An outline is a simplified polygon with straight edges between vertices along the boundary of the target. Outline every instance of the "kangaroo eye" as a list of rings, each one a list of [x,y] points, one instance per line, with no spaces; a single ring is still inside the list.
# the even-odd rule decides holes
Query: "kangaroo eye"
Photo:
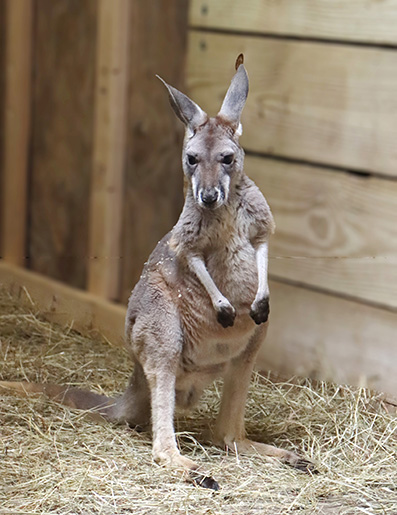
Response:
[[[193,166],[193,165],[197,164],[198,160],[197,159],[194,155],[188,154],[187,156],[188,162],[189,164]]]
[[[223,164],[229,165],[233,162],[234,156],[233,154],[230,154],[223,156],[222,161]]]

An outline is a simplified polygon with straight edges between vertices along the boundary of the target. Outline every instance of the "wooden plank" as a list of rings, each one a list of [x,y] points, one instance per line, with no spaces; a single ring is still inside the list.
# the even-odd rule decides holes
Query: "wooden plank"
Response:
[[[45,318],[61,325],[68,326],[78,331],[98,333],[113,345],[124,345],[124,322],[126,310],[124,306],[114,304],[97,296],[69,286],[39,274],[0,261],[0,286],[5,288],[20,299],[21,303],[38,310]]]
[[[90,257],[88,273],[88,290],[109,299],[118,299],[119,281],[122,205],[122,190],[126,148],[127,77],[129,32],[129,0],[116,0],[112,2],[101,0],[98,4],[98,37],[97,52],[94,142],[94,159],[91,186],[90,215],[90,238],[89,247]]]
[[[90,181],[92,166],[94,122],[95,65],[97,0],[36,0],[35,5],[35,49],[33,59],[35,71],[32,126],[33,136],[31,162],[30,235],[29,243],[30,265],[32,269],[79,287],[85,287],[89,255],[88,246],[88,232]]]
[[[392,395],[397,394],[397,377],[395,373],[396,352],[395,337],[397,329],[397,317],[392,313],[346,300],[296,287],[271,281],[271,321],[268,335],[257,362],[257,369],[273,370],[285,376],[300,375],[371,387]],[[0,261],[0,287],[4,287],[19,297],[20,301],[36,308],[50,320],[86,333],[88,331],[98,332],[114,345],[123,345],[124,320],[126,309],[89,293],[75,289],[40,275]]]
[[[162,3],[161,10],[156,2],[147,2],[147,0],[135,0],[131,5],[130,28],[131,32],[130,53],[132,57],[130,64],[130,81],[128,119],[128,138],[126,180],[125,187],[122,246],[122,290],[121,299],[126,301],[132,288],[139,278],[143,265],[156,244],[175,223],[181,210],[183,201],[183,183],[181,165],[181,151],[183,132],[183,126],[176,117],[169,104],[168,97],[163,85],[155,78],[155,74],[162,76],[166,81],[179,89],[184,89],[186,39],[187,35],[187,11],[188,3],[184,0],[171,0]]]
[[[218,110],[233,72],[235,56],[243,51],[250,78],[250,93],[242,118],[244,129],[242,143],[248,149],[254,151],[393,176],[397,176],[397,128],[394,115],[397,111],[397,97],[394,92],[397,79],[397,51],[304,42],[277,40],[190,31],[190,46],[187,77],[190,95],[213,116]]]
[[[394,368],[397,358],[396,336],[397,332],[397,315],[390,312],[301,288],[270,281],[271,315],[268,336],[260,353],[257,363],[258,369],[275,370],[285,376],[298,375],[330,380],[340,383],[348,383],[360,386],[367,386],[394,396],[397,394],[397,375]]]
[[[373,177],[365,177],[313,167],[280,162],[274,160],[247,156],[245,170],[265,194],[275,217],[277,228],[270,247],[270,273],[275,276],[327,290],[346,296],[397,309],[397,182]]]
[[[1,199],[1,216],[2,254],[5,259],[11,263],[23,265],[26,259],[27,191],[30,132],[31,86],[31,55],[32,33],[32,2],[28,0],[20,0],[14,1],[8,0],[5,6],[6,39],[5,56],[5,105],[2,192]]]
[[[214,29],[218,29],[291,36],[330,39],[377,44],[397,44],[397,10],[395,0],[348,0],[299,0],[252,0],[245,2],[238,0],[219,0],[212,2],[205,0],[192,0],[189,20],[191,25]]]

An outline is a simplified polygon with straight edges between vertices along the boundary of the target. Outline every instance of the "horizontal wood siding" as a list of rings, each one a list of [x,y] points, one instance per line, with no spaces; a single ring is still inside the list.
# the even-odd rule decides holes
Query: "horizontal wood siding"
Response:
[[[306,166],[247,156],[245,170],[261,189],[271,206],[277,225],[276,233],[271,240],[270,255],[270,273],[274,276],[312,286],[371,303],[397,309],[397,182],[385,180],[375,177],[364,177],[311,166]]]
[[[396,86],[397,82],[397,51],[309,42],[294,41],[190,31],[190,56],[188,62],[188,83],[190,95],[211,115],[216,114],[233,72],[235,57],[243,51],[250,79],[250,94],[242,118],[244,133],[241,140],[246,149],[260,153],[280,155],[286,157],[397,177],[397,126],[396,122],[397,104]]]
[[[270,281],[271,317],[268,334],[256,364],[259,369],[279,371],[284,376],[299,375],[370,387],[395,395],[397,391],[397,376],[396,372],[397,352],[396,340],[397,328],[397,316],[390,312],[321,293]]]
[[[251,0],[247,1],[237,0],[192,0],[190,14],[190,25],[214,29],[229,30],[310,38],[318,38],[342,40],[367,44],[384,44],[397,45],[397,5],[395,0]]]
[[[241,0],[192,0],[189,20],[190,24],[187,81],[189,95],[211,116],[217,113],[233,73],[236,55],[243,52],[250,80],[250,93],[242,116],[243,130],[241,142],[246,151],[245,170],[264,193],[275,216],[276,232],[271,240],[269,261],[271,310],[269,335],[258,359],[258,368],[275,370],[284,375],[298,374],[367,386],[390,392],[396,392],[397,271],[397,2],[369,0],[255,0],[248,2]]]

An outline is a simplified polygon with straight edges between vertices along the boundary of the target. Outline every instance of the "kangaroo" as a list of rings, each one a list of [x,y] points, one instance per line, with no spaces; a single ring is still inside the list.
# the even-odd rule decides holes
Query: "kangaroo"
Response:
[[[243,171],[244,152],[239,143],[242,128],[240,118],[248,93],[248,77],[241,54],[236,61],[236,71],[218,114],[212,119],[192,100],[159,77],[168,91],[171,106],[186,128],[182,156],[182,164],[187,186],[183,210],[175,226],[157,245],[144,267],[143,272],[129,299],[125,327],[126,342],[132,352],[134,370],[125,393],[116,399],[61,386],[3,382],[3,386],[26,392],[42,392],[67,405],[82,409],[94,409],[109,421],[137,426],[152,424],[154,461],[180,471],[186,479],[197,485],[218,490],[218,483],[192,460],[181,455],[176,442],[173,419],[175,407],[190,408],[196,404],[205,388],[218,377],[223,377],[224,383],[220,409],[212,435],[212,443],[242,454],[258,453],[271,461],[276,458],[301,470],[312,470],[312,464],[292,452],[249,440],[245,435],[244,416],[247,393],[256,356],[266,335],[269,314],[268,261],[268,241],[275,228],[272,214],[262,193]]]

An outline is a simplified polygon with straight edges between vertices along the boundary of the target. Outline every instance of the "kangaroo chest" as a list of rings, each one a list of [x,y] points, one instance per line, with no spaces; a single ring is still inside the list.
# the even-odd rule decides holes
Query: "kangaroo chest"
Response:
[[[228,299],[237,310],[248,309],[254,299],[257,290],[258,280],[256,260],[256,252],[251,242],[249,225],[244,221],[244,217],[237,214],[235,218],[223,223],[214,224],[203,250],[206,267],[218,288]]]

